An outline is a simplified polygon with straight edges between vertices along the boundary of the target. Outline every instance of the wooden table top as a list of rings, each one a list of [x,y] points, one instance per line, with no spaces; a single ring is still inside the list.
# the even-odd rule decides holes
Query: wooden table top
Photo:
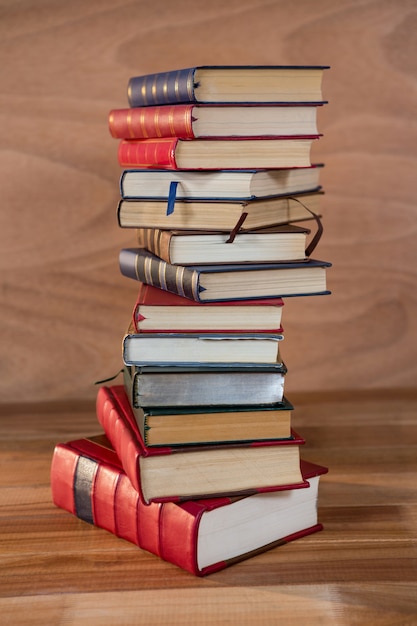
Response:
[[[0,624],[87,624],[91,625],[228,624],[338,625],[342,624],[417,625],[417,419],[417,391],[380,392],[301,394],[291,399],[295,407],[293,424],[306,440],[303,457],[329,467],[329,473],[322,478],[319,497],[319,519],[324,525],[324,531],[257,556],[205,578],[197,578],[117,537],[81,521],[51,504],[49,477],[51,456],[55,443],[101,432],[91,402],[1,406],[0,543]]]

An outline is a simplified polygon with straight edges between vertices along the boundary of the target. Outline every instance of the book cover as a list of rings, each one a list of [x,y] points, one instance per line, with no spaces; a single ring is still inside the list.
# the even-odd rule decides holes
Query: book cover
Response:
[[[221,200],[246,201],[258,198],[303,194],[321,189],[320,180],[320,174],[325,164],[316,163],[307,167],[299,168],[266,169],[244,170],[179,170],[174,173],[168,170],[154,169],[125,169],[120,176],[120,194],[123,199],[144,199],[167,200],[173,197],[179,200]]]
[[[138,76],[134,76],[129,79],[127,91],[128,101],[131,107],[193,102],[271,102],[275,103],[290,102],[323,102],[321,85],[323,73],[330,66],[305,66],[247,65],[236,66],[225,65],[223,66],[197,66]]]
[[[310,487],[239,498],[224,497],[190,501],[182,503],[145,504],[123,470],[121,462],[104,435],[60,443],[55,446],[50,470],[52,500],[55,505],[88,523],[105,530],[197,576],[203,576],[220,570],[237,562],[322,529],[317,512],[318,488],[320,476],[327,472],[327,468],[301,460],[302,476]],[[239,522],[239,534],[235,531]]]
[[[124,168],[157,168],[173,170],[182,169],[222,169],[307,167],[311,165],[311,150],[312,142],[319,140],[319,134],[310,136],[283,137],[275,138],[268,137],[258,138],[241,138],[183,139],[176,137],[153,138],[140,140],[130,139],[123,139],[119,141],[117,154],[119,165]]]
[[[310,258],[304,262],[261,264],[222,264],[199,266],[174,266],[163,261],[143,248],[124,248],[119,255],[119,265],[121,273],[127,277],[159,288],[199,302],[269,298],[311,295],[322,295],[330,293],[326,285],[326,269],[331,266],[331,263]]]
[[[112,137],[120,139],[145,139],[163,137],[176,137],[184,139],[223,137],[245,137],[317,135],[317,109],[319,105],[245,105],[237,106],[232,104],[226,105],[177,104],[169,105],[113,109],[109,112],[108,119],[109,130]]]
[[[232,405],[236,407],[254,404],[271,405],[282,402],[287,368],[283,362],[278,362],[272,365],[260,366],[253,368],[227,364],[220,366],[208,366],[204,365],[192,366],[125,366],[123,370],[130,401],[134,407],[187,406],[205,405],[218,406]]]
[[[281,324],[284,301],[280,298],[239,301],[228,301],[209,303],[201,303],[140,282],[138,293],[132,314],[135,332],[229,332],[242,333],[254,332],[283,333]]]
[[[140,492],[145,502],[181,501],[204,497],[247,495],[297,487],[302,488],[307,486],[300,472],[300,449],[305,440],[293,431],[290,439],[246,443],[188,446],[145,447],[128,398],[122,385],[100,388],[97,395],[97,418],[120,459],[124,469],[136,490]]]

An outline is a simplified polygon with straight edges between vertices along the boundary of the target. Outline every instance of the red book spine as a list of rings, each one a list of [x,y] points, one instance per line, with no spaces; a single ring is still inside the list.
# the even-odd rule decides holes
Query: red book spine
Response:
[[[178,138],[160,138],[149,140],[121,140],[119,144],[118,153],[118,158],[119,164],[123,167],[132,168],[130,167],[147,168],[177,169],[175,154]]]
[[[192,115],[193,105],[183,104],[173,106],[157,106],[117,109],[113,109],[109,114],[108,124],[111,135],[115,138],[124,139],[142,139],[168,137],[194,138],[192,123]]]
[[[76,471],[78,459],[78,455],[74,454],[72,450],[64,444],[60,444],[55,447],[52,461],[50,478],[52,494],[52,499],[55,505],[66,510],[75,515],[76,515],[74,492],[74,479]]]

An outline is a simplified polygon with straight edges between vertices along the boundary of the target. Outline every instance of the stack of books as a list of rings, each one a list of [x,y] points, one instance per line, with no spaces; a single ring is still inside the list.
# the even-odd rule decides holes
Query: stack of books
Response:
[[[327,294],[326,272],[330,264],[310,257],[321,236],[320,201],[322,191],[319,178],[322,165],[311,163],[311,144],[319,138],[316,110],[323,104],[321,84],[324,67],[240,66],[207,66],[131,78],[128,85],[128,107],[109,112],[109,132],[119,141],[118,159],[122,169],[118,226],[133,229],[136,244],[119,252],[120,273],[138,282],[138,293],[122,343],[123,383],[100,386],[97,396],[97,417],[103,432],[97,436],[56,445],[50,472],[54,504],[197,575],[205,575],[270,548],[320,530],[317,508],[319,478],[328,468],[305,461],[300,452],[305,440],[292,428],[292,405],[283,392],[288,369],[281,356],[283,304],[287,297]]]

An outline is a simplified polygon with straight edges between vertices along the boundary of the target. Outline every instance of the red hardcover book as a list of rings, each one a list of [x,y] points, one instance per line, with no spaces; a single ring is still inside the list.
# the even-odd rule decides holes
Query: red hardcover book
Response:
[[[327,468],[301,460],[302,474],[310,488],[260,494],[239,498],[223,497],[177,503],[159,503],[145,504],[125,474],[120,461],[106,437],[102,436],[56,444],[51,465],[51,491],[54,504],[83,520],[128,541],[153,554],[197,576],[203,576],[223,569],[237,562],[322,529],[317,516],[318,489],[320,476],[327,472]]]
[[[108,124],[110,133],[114,138],[125,139],[145,139],[163,137],[196,138],[225,137],[247,137],[313,135],[318,134],[317,125],[317,105],[215,105],[177,104],[170,105],[115,109],[109,111]]]
[[[118,160],[120,165],[125,168],[156,168],[176,170],[181,169],[197,170],[202,169],[280,168],[307,167],[311,165],[310,153],[312,141],[318,139],[320,135],[272,138],[268,137],[247,139],[243,138],[183,139],[176,137],[164,138],[155,138],[139,140],[131,139],[121,140],[118,149]]]
[[[122,463],[124,470],[134,486],[146,503],[152,502],[179,501],[205,497],[249,495],[255,493],[268,492],[292,488],[302,488],[308,486],[302,476],[300,468],[300,446],[306,442],[294,430],[290,439],[205,445],[145,447],[128,398],[123,385],[100,387],[97,396],[97,416],[99,421]]]
[[[280,298],[234,301],[225,301],[214,303],[201,303],[140,282],[138,295],[133,310],[133,322],[137,332],[225,332],[246,333],[255,332],[278,333],[283,332],[281,323],[284,301]]]

